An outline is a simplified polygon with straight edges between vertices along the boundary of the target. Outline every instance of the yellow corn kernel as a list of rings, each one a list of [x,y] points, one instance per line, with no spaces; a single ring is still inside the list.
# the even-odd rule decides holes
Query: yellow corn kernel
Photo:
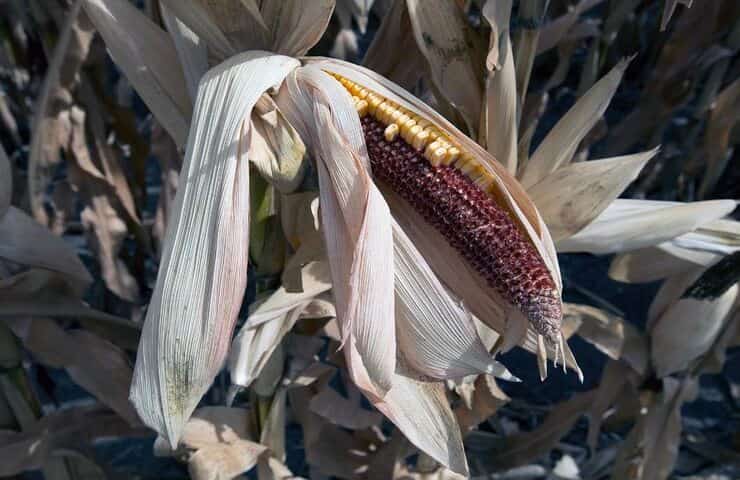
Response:
[[[402,137],[409,143],[411,143],[412,139],[418,134],[423,131],[418,125],[414,125],[405,132],[407,134],[406,135]]]
[[[374,95],[370,95],[368,98],[368,113],[371,115],[376,116],[378,107],[381,104],[382,100]]]
[[[456,161],[459,157],[461,152],[457,147],[453,146],[454,147],[447,148],[445,157],[443,161],[443,165],[450,165]]]
[[[398,136],[399,132],[399,128],[397,124],[389,124],[384,131],[384,136],[386,140],[390,142],[394,140]]]
[[[367,114],[368,110],[368,102],[365,100],[359,100],[361,101],[357,102],[355,106],[358,113],[360,117],[363,117]]]
[[[431,160],[432,165],[436,166],[440,166],[444,160],[447,154],[447,149],[443,148],[438,148],[433,152]]]
[[[435,150],[442,147],[441,143],[438,141],[431,141],[427,146],[424,153],[424,156],[431,160],[431,157]]]
[[[422,150],[430,140],[428,132],[422,131],[417,134],[413,138],[411,143],[413,147],[417,150]]]

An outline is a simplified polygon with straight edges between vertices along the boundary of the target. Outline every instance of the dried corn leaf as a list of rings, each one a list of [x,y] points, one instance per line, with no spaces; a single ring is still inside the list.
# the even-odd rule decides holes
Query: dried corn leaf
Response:
[[[282,463],[275,457],[261,456],[257,468],[257,475],[259,480],[303,480],[303,477],[296,476]]]
[[[89,332],[82,330],[65,331],[52,320],[40,317],[35,318],[17,318],[8,322],[13,331],[36,360],[53,368],[64,368],[74,381],[132,425],[139,424],[137,415],[127,398],[127,392],[130,386],[132,371],[126,354],[116,346]]]
[[[664,480],[668,478],[674,467],[678,452],[682,427],[680,410],[683,403],[694,399],[697,389],[697,381],[689,376],[682,381],[669,377],[663,380],[663,390],[646,412],[642,414],[637,423],[623,443],[618,453],[614,470],[612,474],[612,480]]]
[[[97,192],[90,200],[90,204],[85,207],[81,213],[81,220],[88,234],[88,242],[99,260],[103,278],[107,287],[122,299],[135,303],[140,300],[140,292],[138,284],[119,254],[129,233],[126,225],[111,204],[110,199],[101,192]]]
[[[271,50],[277,53],[296,57],[304,55],[318,42],[328,25],[335,5],[335,0],[318,0],[307,2],[300,0],[264,1],[261,7],[264,22],[272,33],[272,39]]]
[[[92,309],[80,300],[82,292],[74,282],[70,284],[68,278],[48,270],[38,269],[31,269],[11,277],[0,280],[0,317],[16,318],[21,317],[51,317],[78,321],[82,326],[117,345],[128,350],[135,350],[139,340],[139,327],[126,319]]]
[[[576,422],[587,409],[593,400],[595,391],[577,394],[570,399],[554,407],[549,413],[543,423],[531,432],[521,433],[507,437],[500,447],[493,452],[493,461],[497,468],[504,469],[527,463],[550,451],[553,447],[564,435],[568,433]]]
[[[494,378],[488,375],[479,375],[475,380],[474,389],[472,392],[469,405],[459,405],[454,411],[462,432],[465,434],[496,413],[499,408],[508,403],[510,399],[498,386]]]
[[[0,476],[7,477],[22,475],[24,471],[38,470],[54,457],[63,453],[64,450],[89,448],[90,444],[97,438],[122,436],[138,433],[125,422],[114,414],[95,407],[74,407],[56,411],[42,418],[23,432],[0,431]]]
[[[223,60],[235,54],[238,50],[232,45],[220,26],[212,16],[207,6],[202,4],[207,2],[202,2],[198,0],[163,0],[163,4],[171,13],[185,24],[208,46],[209,52],[217,61]]]
[[[295,323],[315,296],[330,289],[331,285],[328,281],[328,269],[326,264],[317,263],[308,264],[304,271],[303,293],[288,293],[282,287],[256,308],[233,341],[229,357],[228,366],[232,382],[237,388],[230,389],[230,397],[233,398],[239,387],[246,388],[258,377],[275,349]]]
[[[316,395],[311,400],[309,404],[310,410],[335,425],[353,430],[364,429],[379,425],[382,421],[382,416],[376,412],[365,409],[357,402],[342,396],[329,386],[326,386]]]
[[[363,60],[363,65],[375,72],[397,83],[412,92],[419,79],[427,68],[424,58],[417,45],[411,25],[405,0],[393,0],[390,9],[386,14],[367,51]],[[389,49],[387,45],[394,45],[396,48]]]
[[[557,46],[567,38],[573,39],[581,37],[576,31],[580,25],[584,25],[585,23],[577,23],[581,13],[590,9],[603,2],[605,0],[581,0],[574,5],[568,8],[567,12],[544,25],[540,30],[537,48],[537,55],[545,52]]]
[[[644,374],[648,365],[648,352],[646,339],[636,328],[622,318],[592,306],[566,303],[564,317],[576,319],[579,323],[577,333],[603,353],[614,360],[623,360],[639,373]]]
[[[54,235],[35,220],[15,207],[11,206],[0,219],[0,258],[30,267],[42,268],[58,272],[66,276],[80,288],[84,288],[92,282],[92,278],[69,243]]]
[[[28,163],[28,183],[29,199],[33,216],[41,223],[50,224],[44,205],[44,196],[52,179],[55,168],[61,160],[60,150],[65,149],[69,141],[70,127],[67,109],[73,102],[72,93],[79,80],[78,71],[87,56],[93,36],[93,31],[80,13],[83,0],[77,0],[68,12],[57,43],[50,61],[41,91],[36,102],[34,116],[30,126],[32,135]]]
[[[338,5],[340,3],[346,6],[346,7],[354,17],[359,29],[362,34],[366,33],[367,26],[371,8],[375,2],[375,0],[339,0]]]
[[[707,270],[684,291],[680,298],[673,304],[653,323],[651,331],[651,349],[652,359],[657,375],[662,377],[687,368],[691,362],[708,351],[714,343],[730,318],[738,297],[740,274],[740,251],[725,258]]]
[[[485,125],[481,126],[481,135],[485,134],[485,143],[487,151],[503,164],[512,175],[516,175],[517,165],[517,126],[518,122],[516,80],[513,53],[509,30],[511,7],[511,0],[497,1],[490,0],[485,3],[482,13],[491,26],[491,34],[486,65],[488,72],[485,91]]]
[[[691,8],[694,0],[664,0],[664,7],[661,20],[660,30],[665,31],[670,20],[673,15],[678,4],[683,4],[687,8]]]
[[[175,202],[175,212],[168,226],[162,263],[148,311],[132,385],[131,398],[144,422],[156,430],[175,446],[183,426],[224,362],[247,280],[249,203],[249,165],[246,161],[250,143],[249,115],[261,94],[281,81],[298,63],[293,59],[253,52],[237,56],[210,71],[201,82],[182,173],[182,181]]]
[[[526,189],[535,185],[559,168],[570,163],[580,142],[603,115],[621,80],[623,75],[629,64],[630,59],[623,59],[605,76],[585,93],[575,104],[558,122],[539,145],[530,159],[519,173],[520,180]]]
[[[163,22],[172,39],[182,66],[189,94],[192,100],[196,99],[198,85],[199,81],[208,69],[208,50],[206,42],[204,41],[169,9],[161,2],[160,6]]]
[[[732,154],[729,150],[731,146],[731,138],[732,130],[740,119],[740,83],[740,79],[733,82],[722,90],[717,96],[710,114],[705,135],[705,156],[706,168],[699,191],[699,198],[704,198],[710,193],[729,164]]]
[[[642,283],[651,282],[672,276],[681,274],[697,266],[709,266],[720,259],[720,255],[704,251],[684,249],[676,246],[671,242],[666,242],[654,247],[649,247],[618,255],[612,261],[608,275],[615,280],[628,283]]]
[[[187,452],[186,456],[190,475],[194,480],[209,480],[225,478],[233,478],[252,469],[256,465],[259,458],[267,448],[251,440],[254,436],[249,424],[249,414],[247,409],[223,407],[204,407],[195,411],[192,417],[186,424],[182,433],[181,443],[176,452],[169,450],[166,440],[159,437],[155,443],[155,452],[160,455],[183,454]]]
[[[543,217],[555,242],[570,237],[590,223],[609,206],[638,175],[647,162],[657,153],[657,149],[645,152],[614,158],[575,163],[559,168],[538,183],[530,187],[528,191]]]
[[[618,199],[613,202],[590,224],[573,236],[558,241],[557,246],[559,252],[569,252],[582,251],[601,254],[629,251],[656,245],[666,242],[731,213],[736,208],[736,202],[732,200],[717,200],[687,203]]]
[[[13,187],[12,182],[12,177],[13,173],[11,164],[3,147],[0,144],[0,219],[6,214],[11,203]]]
[[[407,7],[417,45],[428,62],[431,76],[434,84],[444,97],[462,116],[469,131],[475,133],[478,125],[483,96],[481,62],[476,62],[473,40],[473,35],[466,22],[462,10],[453,2],[442,0],[406,0]]]
[[[205,10],[219,30],[223,32],[229,44],[233,46],[234,51],[226,55],[229,56],[236,52],[251,50],[269,50],[272,32],[268,28],[264,21],[256,0],[194,0],[193,3],[201,5]]]
[[[85,10],[103,38],[114,60],[136,89],[140,96],[178,145],[185,145],[191,113],[191,104],[183,72],[178,60],[177,52],[167,33],[157,26],[135,7],[125,0],[84,0]]]

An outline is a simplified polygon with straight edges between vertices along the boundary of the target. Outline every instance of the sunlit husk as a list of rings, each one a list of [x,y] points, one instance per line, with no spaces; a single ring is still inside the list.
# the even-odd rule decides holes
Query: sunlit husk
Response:
[[[365,87],[434,123],[444,133],[458,142],[465,151],[470,153],[493,178],[495,192],[494,197],[498,205],[506,210],[525,236],[533,245],[548,268],[559,292],[562,288],[555,250],[546,227],[534,204],[518,182],[497,162],[475,142],[460,132],[439,114],[415,97],[386,79],[368,70],[336,60],[322,59],[305,59],[308,63],[331,73],[336,73]],[[401,200],[390,192],[384,191],[385,197],[399,221],[439,277],[454,293],[466,302],[475,315],[501,333],[505,330],[502,315],[491,316],[491,311],[502,311],[511,308],[496,292],[482,281],[454,282],[455,271],[472,274],[472,279],[480,279],[477,273],[468,268],[461,256],[451,248],[445,249],[444,241],[439,234],[433,235],[433,228],[427,224]],[[478,301],[472,301],[470,297],[481,296],[480,290],[486,291],[482,296],[487,299],[488,306]],[[439,255],[439,247],[449,251],[450,255]],[[440,240],[430,241],[430,236]]]
[[[250,52],[235,57],[210,71],[201,81],[173,216],[168,225],[162,262],[142,335],[130,397],[143,420],[175,446],[184,424],[221,367],[230,343],[233,326],[240,307],[247,279],[249,204],[249,165],[247,158],[250,141],[249,114],[262,92],[278,84],[298,62],[288,57],[268,56],[260,52]]]

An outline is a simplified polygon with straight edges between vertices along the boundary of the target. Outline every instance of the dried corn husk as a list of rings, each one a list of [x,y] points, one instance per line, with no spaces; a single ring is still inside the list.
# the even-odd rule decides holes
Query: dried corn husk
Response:
[[[477,144],[460,132],[435,111],[393,83],[367,70],[338,61],[330,60],[314,60],[315,64],[325,70],[337,73],[386,97],[432,121],[459,142],[462,147],[473,154],[489,172],[500,189],[498,203],[509,212],[538,251],[550,270],[556,285],[560,288],[560,276],[555,253],[549,234],[535,206],[519,184],[508,172]],[[457,252],[447,245],[436,230],[420,219],[410,206],[388,191],[384,193],[398,221],[435,272],[454,294],[463,299],[475,315],[499,332],[504,330],[502,310],[508,307],[493,289],[474,280],[476,276],[465,263]]]
[[[131,391],[131,398],[144,422],[176,446],[183,426],[223,363],[246,284],[248,251],[249,197],[249,164],[246,160],[251,143],[249,113],[263,92],[281,81],[298,63],[293,59],[252,52],[238,56],[210,71],[201,82],[179,188],[177,193],[175,211],[168,226],[160,272],[147,315]]]
[[[691,362],[708,351],[731,316],[737,305],[740,275],[740,251],[723,259],[705,271],[682,292],[680,297],[652,322],[651,337],[651,351],[653,364],[658,376],[662,377],[687,368]]]

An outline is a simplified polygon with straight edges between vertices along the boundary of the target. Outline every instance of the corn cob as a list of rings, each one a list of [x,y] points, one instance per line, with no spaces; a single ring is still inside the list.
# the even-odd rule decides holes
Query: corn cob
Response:
[[[490,173],[449,135],[426,119],[341,76],[334,75],[352,96],[361,121],[373,175],[410,203],[419,214],[439,231],[445,238],[498,293],[514,305],[529,319],[535,330],[554,344],[559,341],[562,312],[559,295],[549,270],[535,248],[506,210],[496,203],[494,189],[498,188]]]

